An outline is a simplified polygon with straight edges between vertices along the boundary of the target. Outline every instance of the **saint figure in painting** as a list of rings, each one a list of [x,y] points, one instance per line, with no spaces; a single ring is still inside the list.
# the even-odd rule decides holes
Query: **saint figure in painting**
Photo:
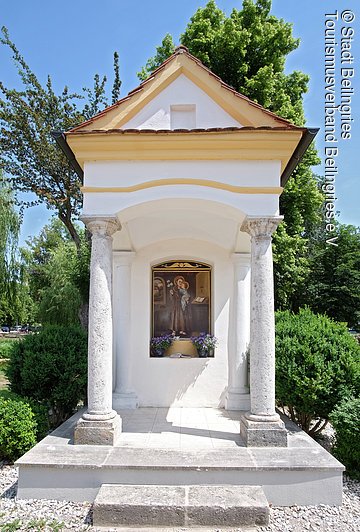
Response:
[[[175,276],[173,283],[169,283],[170,291],[170,295],[172,299],[171,328],[174,334],[178,334],[181,336],[185,337],[190,335],[190,307],[189,303],[190,301],[189,284],[183,276]]]

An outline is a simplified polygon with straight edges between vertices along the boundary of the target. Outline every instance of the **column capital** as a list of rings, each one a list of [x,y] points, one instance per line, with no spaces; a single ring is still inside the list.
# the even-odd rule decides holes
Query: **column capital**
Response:
[[[100,236],[111,236],[117,231],[121,229],[121,225],[117,217],[109,215],[104,216],[100,215],[96,215],[92,216],[85,215],[80,217],[81,221],[85,224],[88,229],[93,235],[96,234]]]
[[[271,236],[283,219],[283,216],[247,216],[241,226],[241,231],[246,232],[252,237],[271,237]]]

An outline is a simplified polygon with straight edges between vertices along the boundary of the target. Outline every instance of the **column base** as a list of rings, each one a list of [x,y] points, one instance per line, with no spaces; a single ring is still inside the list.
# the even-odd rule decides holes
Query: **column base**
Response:
[[[240,435],[247,447],[287,447],[287,432],[284,424],[281,420],[277,421],[255,421],[249,420],[245,415],[240,418]]]
[[[225,399],[225,410],[248,411],[250,408],[250,395],[248,389],[241,390],[231,389],[233,390],[228,390]]]
[[[138,408],[139,404],[138,398],[135,392],[128,392],[124,393],[120,392],[115,392],[112,399],[113,403],[113,409],[117,411],[123,409],[134,409]]]
[[[114,446],[118,439],[122,429],[122,421],[119,415],[116,416],[108,420],[98,421],[92,420],[80,419],[77,424],[74,431],[74,444],[79,445],[109,445]]]

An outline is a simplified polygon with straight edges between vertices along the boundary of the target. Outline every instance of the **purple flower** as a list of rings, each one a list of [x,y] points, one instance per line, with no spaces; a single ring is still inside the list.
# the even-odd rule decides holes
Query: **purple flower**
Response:
[[[215,336],[209,333],[208,333],[203,332],[198,335],[200,336],[192,337],[191,336],[191,340],[197,349],[207,349],[205,350],[213,349],[216,347],[218,340]]]
[[[174,341],[174,336],[167,334],[168,335],[164,335],[151,338],[150,343],[150,345],[153,350],[160,349],[166,349],[171,346],[173,339]]]

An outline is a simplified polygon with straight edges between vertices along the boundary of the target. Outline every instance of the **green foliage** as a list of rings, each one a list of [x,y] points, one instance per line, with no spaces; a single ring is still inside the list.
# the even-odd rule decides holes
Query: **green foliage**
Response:
[[[284,67],[287,55],[299,46],[299,40],[292,36],[292,25],[270,14],[271,0],[244,0],[241,10],[233,9],[229,17],[217,6],[214,0],[210,0],[205,7],[198,9],[191,19],[180,39],[181,43],[188,47],[189,51],[229,85],[266,108],[302,127],[305,122],[302,97],[307,92],[308,76],[298,70],[285,75]],[[299,297],[304,292],[310,271],[308,244],[308,236],[320,222],[321,216],[320,208],[324,200],[310,168],[320,162],[314,148],[310,148],[286,186],[280,200],[281,212],[284,216],[284,224],[279,227],[274,237],[275,302],[276,308],[297,310],[299,306]],[[174,42],[168,34],[154,57],[148,60],[139,77],[143,79],[173,52],[174,48],[168,44]]]
[[[1,525],[1,532],[13,532],[21,529],[23,523],[22,522],[19,518],[16,518],[11,521],[3,525]]]
[[[14,316],[17,312],[17,304],[19,268],[17,253],[17,245],[20,226],[20,222],[19,217],[15,209],[15,199],[8,181],[4,179],[0,169],[0,324],[5,323],[13,323]]]
[[[83,88],[83,90],[87,95],[88,102],[85,105],[82,113],[83,115],[82,119],[88,120],[89,119],[100,112],[107,106],[107,99],[105,95],[105,87],[107,79],[105,75],[101,80],[99,75],[95,73],[93,89]]]
[[[79,323],[79,309],[81,305],[81,297],[79,291],[75,285],[72,276],[77,263],[77,256],[76,249],[72,242],[68,242],[60,245],[53,253],[48,263],[43,267],[47,283],[40,291],[39,320],[42,324],[60,324],[67,325]]]
[[[8,521],[4,524],[1,524],[1,515],[0,518],[0,532],[13,532],[19,530],[26,530],[30,532],[38,532],[42,530],[57,532],[65,531],[65,523],[55,520],[48,520],[43,518],[37,519],[26,520],[26,522],[18,518]]]
[[[45,88],[28,66],[15,45],[11,42],[6,28],[2,28],[2,36],[0,42],[10,50],[23,86],[21,91],[6,88],[1,81],[0,92],[4,97],[0,102],[0,122],[2,130],[1,143],[1,164],[16,190],[35,193],[39,199],[29,205],[44,202],[49,209],[56,209],[60,218],[76,238],[76,232],[72,223],[72,216],[78,214],[81,206],[80,182],[78,176],[71,170],[65,157],[57,148],[51,136],[51,130],[67,130],[83,120],[84,116],[77,107],[80,96],[69,92],[67,86],[59,96],[55,94],[49,76]]]
[[[288,311],[278,312],[276,316],[276,396],[278,403],[287,408],[290,413],[292,420],[299,424],[306,432],[313,435],[321,431],[327,422],[331,412],[338,403],[347,395],[354,393],[360,384],[360,347],[358,343],[348,332],[344,324],[334,322],[326,316],[315,315],[308,309],[301,309],[297,315]]]
[[[337,321],[347,322],[349,327],[356,326],[360,321],[360,229],[353,226],[337,224],[333,235],[336,245],[326,243],[327,233],[323,228],[319,228],[316,234],[310,239],[309,256],[311,273],[306,280],[306,288],[302,295],[303,302],[310,305],[315,312],[325,313]]]
[[[116,52],[114,52],[114,80],[112,92],[112,104],[116,103],[119,100],[120,94],[121,85],[122,83],[120,79],[119,66],[119,54]]]
[[[14,461],[36,444],[36,424],[33,412],[27,403],[20,398],[12,399],[5,399],[0,396],[0,455],[2,459]]]
[[[71,279],[78,291],[81,299],[83,303],[88,301],[89,292],[90,274],[90,270],[91,248],[90,243],[87,237],[87,231],[85,228],[85,231],[81,233],[81,243],[76,255],[74,259],[73,268],[70,274]]]
[[[71,326],[48,326],[37,334],[28,336],[18,344],[12,356],[7,369],[7,375],[10,381],[10,389],[15,393],[31,399],[41,405],[47,407],[50,414],[50,428],[56,427],[74,412],[79,402],[86,400],[87,362],[87,348],[86,335],[79,327]]]
[[[156,48],[156,55],[148,60],[146,64],[138,74],[138,78],[143,81],[147,78],[152,71],[153,71],[167,59],[175,50],[175,46],[171,34],[166,34],[160,46]]]
[[[17,339],[10,339],[0,338],[0,359],[6,359],[10,358],[15,346],[18,341]]]
[[[360,416],[360,397],[352,397],[350,398],[344,398],[341,403],[336,406],[330,416],[330,420],[336,432],[335,444],[333,450],[334,455],[346,466],[348,475],[360,480],[360,426],[359,422]]]
[[[28,275],[29,290],[36,307],[35,320],[44,324],[70,324],[79,323],[79,312],[82,306],[87,302],[89,286],[89,275],[90,247],[84,230],[77,229],[81,245],[77,248],[71,240],[69,233],[59,220],[55,219],[43,228],[39,236],[33,238],[27,242],[27,248],[22,250],[23,259]]]
[[[0,398],[5,400],[18,401],[27,405],[31,410],[33,414],[35,420],[36,426],[35,430],[36,440],[39,441],[45,437],[48,433],[50,429],[49,421],[48,410],[47,406],[39,403],[39,402],[28,397],[23,397],[6,388],[0,390]],[[7,366],[5,366],[5,373],[7,369]]]
[[[20,228],[20,221],[15,209],[15,202],[13,193],[11,191],[10,185],[3,177],[0,172],[0,290],[2,291],[10,288],[14,275],[16,271],[16,255],[18,236]]]

